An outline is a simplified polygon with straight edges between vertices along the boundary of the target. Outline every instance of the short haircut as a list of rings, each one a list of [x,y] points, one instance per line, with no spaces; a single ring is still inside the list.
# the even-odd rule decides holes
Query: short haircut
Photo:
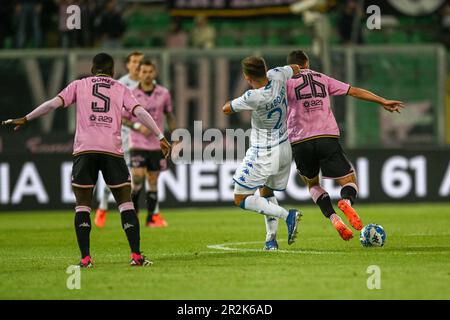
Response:
[[[91,72],[94,74],[104,74],[108,75],[113,76],[114,70],[114,62],[113,57],[106,53],[98,53],[100,54],[95,55],[92,61],[92,67]]]
[[[134,51],[128,54],[126,59],[126,63],[130,62],[131,57],[136,56],[143,56],[144,54],[143,52],[139,51]]]
[[[287,58],[287,63],[290,64],[296,64],[302,66],[304,66],[307,61],[308,63],[309,59],[309,58],[307,54],[302,50],[295,50],[291,52],[290,52]]]
[[[265,61],[262,57],[253,56],[249,56],[249,57],[244,58],[241,62],[242,69],[244,74],[251,77],[252,78],[256,79],[260,79],[265,77],[267,72],[267,69]]]
[[[142,60],[139,64],[138,70],[139,69],[140,69],[141,66],[151,66],[156,69],[156,65],[150,60],[149,59],[146,59]]]

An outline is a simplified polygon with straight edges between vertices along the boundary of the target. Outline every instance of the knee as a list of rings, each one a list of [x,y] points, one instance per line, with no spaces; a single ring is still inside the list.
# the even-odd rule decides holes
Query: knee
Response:
[[[234,200],[234,205],[238,207],[240,207],[242,202],[245,198],[244,198],[241,196],[235,195]]]
[[[139,175],[133,175],[132,178],[133,190],[138,190],[142,188],[144,180],[144,177]]]

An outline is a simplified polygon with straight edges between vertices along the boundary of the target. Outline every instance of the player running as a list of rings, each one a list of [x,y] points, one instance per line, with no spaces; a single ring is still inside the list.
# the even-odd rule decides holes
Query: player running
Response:
[[[223,112],[228,115],[235,112],[252,111],[252,125],[250,146],[240,166],[236,171],[234,177],[234,203],[243,209],[255,211],[264,215],[268,224],[277,222],[276,218],[281,218],[286,221],[288,232],[288,245],[293,244],[297,235],[297,228],[301,213],[295,209],[287,210],[279,206],[273,192],[275,190],[285,190],[288,181],[292,159],[292,154],[288,139],[286,118],[287,114],[286,81],[300,72],[300,67],[296,65],[275,68],[268,71],[263,58],[251,56],[244,59],[241,63],[245,79],[253,89],[246,92],[242,96],[227,103],[223,106]],[[269,239],[266,243],[265,249],[279,248],[277,244]],[[261,195],[254,195],[258,188]]]
[[[114,62],[112,57],[104,52],[93,57],[92,76],[82,79],[73,81],[54,98],[45,102],[23,118],[13,119],[2,122],[7,125],[14,125],[16,130],[28,122],[42,116],[60,107],[66,108],[75,102],[77,112],[74,144],[72,178],[72,187],[76,198],[75,217],[74,225],[81,256],[80,267],[89,268],[93,265],[90,253],[90,238],[91,224],[90,213],[94,187],[97,181],[99,171],[101,171],[106,182],[113,194],[121,214],[122,227],[127,237],[131,251],[131,266],[148,266],[153,264],[140,253],[140,233],[139,222],[131,198],[131,185],[129,172],[124,160],[120,130],[123,108],[135,115],[146,127],[159,137],[162,150],[167,158],[170,154],[171,146],[160,131],[153,119],[137,101],[129,89],[112,78],[114,71]]]
[[[157,183],[160,171],[167,169],[167,162],[161,150],[159,142],[145,126],[141,125],[138,119],[129,112],[124,111],[122,120],[123,124],[128,126],[132,129],[130,133],[130,149],[132,181],[132,200],[138,213],[139,196],[147,178],[149,189],[146,194],[147,215],[146,226],[151,227],[165,227],[168,225],[166,221],[159,212]],[[157,72],[156,66],[149,60],[145,60],[140,63],[138,69],[140,82],[137,88],[132,91],[140,104],[153,118],[161,131],[164,131],[164,118],[166,118],[170,132],[176,129],[176,122],[173,113],[172,101],[168,89],[155,83]]]
[[[126,67],[128,71],[128,74],[124,75],[117,81],[123,84],[130,89],[133,89],[137,87],[139,83],[139,75],[138,68],[139,64],[144,57],[143,53],[139,51],[133,51],[127,56],[126,61]],[[111,194],[110,189],[106,186],[104,186],[100,202],[99,207],[96,211],[94,222],[97,227],[101,228],[105,226],[108,207],[108,200]],[[130,163],[129,140],[129,127],[122,125],[121,130],[122,142],[122,146],[127,167],[130,167]],[[138,210],[138,207],[135,207],[135,210]]]
[[[354,168],[346,156],[339,142],[340,133],[330,105],[330,96],[347,95],[360,99],[376,103],[380,105],[389,112],[399,112],[404,106],[402,101],[388,100],[363,89],[357,88],[332,78],[326,75],[309,69],[309,57],[302,51],[298,50],[290,53],[287,58],[288,64],[297,64],[302,68],[301,72],[292,79],[287,81],[288,115],[288,125],[289,139],[292,146],[292,151],[298,172],[307,185],[313,200],[320,208],[325,217],[329,218],[344,241],[353,238],[353,233],[335,212],[328,193],[320,184],[319,177],[320,170],[324,178],[334,179],[341,187],[341,199],[338,203],[339,208],[347,218],[354,229],[361,230],[364,225],[353,207],[358,191],[356,175]]]

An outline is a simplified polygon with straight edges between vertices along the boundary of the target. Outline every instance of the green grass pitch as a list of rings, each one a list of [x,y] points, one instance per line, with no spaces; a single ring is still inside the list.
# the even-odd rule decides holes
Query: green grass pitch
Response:
[[[67,277],[66,268],[80,260],[74,231],[72,212],[0,213],[0,299],[426,299],[450,299],[450,204],[415,204],[410,205],[358,205],[357,208],[364,222],[381,224],[387,232],[387,241],[384,248],[362,248],[359,243],[359,233],[349,242],[344,242],[316,207],[306,206],[301,207],[304,214],[297,243],[287,246],[285,223],[280,221],[280,252],[262,252],[265,230],[262,216],[236,208],[163,210],[170,227],[163,229],[149,229],[141,227],[142,250],[155,264],[149,268],[133,268],[128,265],[129,255],[127,243],[116,211],[110,212],[105,229],[93,228],[91,235],[91,251],[96,268],[81,271],[81,290],[69,290],[66,286]],[[381,289],[369,290],[367,286],[367,267],[375,264],[381,269]]]

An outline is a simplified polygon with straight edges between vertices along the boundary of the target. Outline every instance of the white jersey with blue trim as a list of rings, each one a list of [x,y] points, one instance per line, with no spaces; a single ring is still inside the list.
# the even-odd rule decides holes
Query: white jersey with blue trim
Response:
[[[234,112],[247,111],[252,111],[251,124],[252,128],[251,135],[251,146],[256,147],[266,147],[275,146],[287,140],[288,136],[287,127],[287,110],[286,81],[293,77],[293,69],[289,66],[273,68],[267,72],[268,84],[264,87],[257,89],[248,90],[242,96],[231,101],[231,107]]]

